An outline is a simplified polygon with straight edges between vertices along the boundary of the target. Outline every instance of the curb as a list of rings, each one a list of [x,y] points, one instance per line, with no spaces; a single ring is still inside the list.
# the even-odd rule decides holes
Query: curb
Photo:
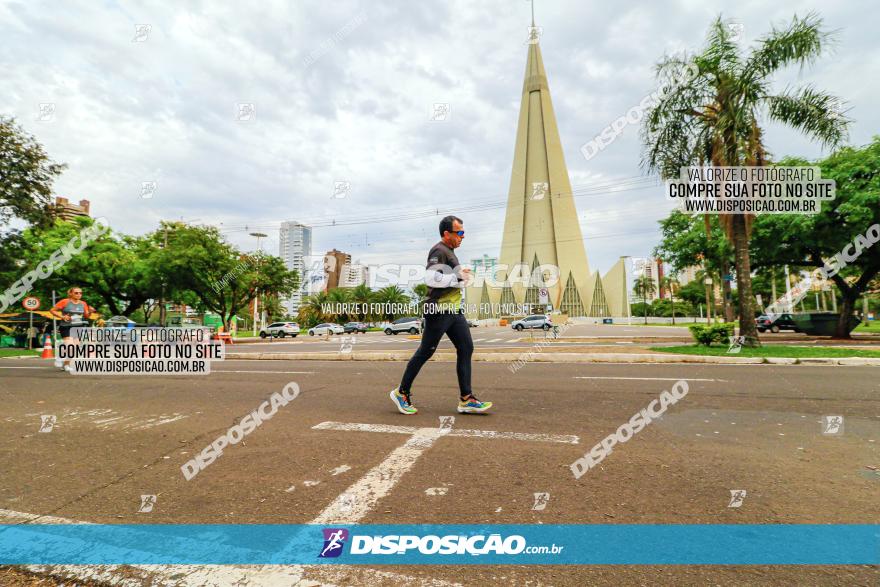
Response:
[[[586,353],[555,353],[551,354],[535,354],[523,362],[552,363],[593,363],[704,364],[833,365],[846,366],[880,366],[880,358],[821,358],[731,357],[668,354]],[[321,360],[344,361],[408,361],[413,353],[409,351],[366,351],[355,353],[317,352],[261,353],[246,353],[226,352],[226,359],[241,360]],[[517,363],[525,353],[474,353],[473,358],[474,362]],[[456,357],[454,353],[446,352],[438,352],[430,359],[443,362],[455,361]]]

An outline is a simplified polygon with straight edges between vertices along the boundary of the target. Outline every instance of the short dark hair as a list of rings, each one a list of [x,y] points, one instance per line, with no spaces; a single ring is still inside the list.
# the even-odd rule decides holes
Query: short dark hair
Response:
[[[444,217],[440,222],[439,227],[439,231],[441,238],[446,231],[453,232],[453,225],[454,221],[457,221],[463,225],[463,221],[459,218],[452,215]]]

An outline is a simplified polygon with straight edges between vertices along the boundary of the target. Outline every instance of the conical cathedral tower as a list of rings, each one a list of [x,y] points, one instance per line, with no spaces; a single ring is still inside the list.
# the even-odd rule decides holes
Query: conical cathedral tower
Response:
[[[469,288],[468,299],[471,303],[514,304],[526,304],[537,310],[544,310],[544,303],[571,316],[608,316],[617,311],[626,296],[619,286],[620,280],[615,278],[613,291],[606,290],[598,274],[590,271],[564,156],[537,34],[533,24],[524,78],[500,258],[498,263],[510,269],[498,274],[499,281],[510,280],[508,285]],[[544,297],[539,286],[524,284],[517,274],[535,275],[534,269],[542,265],[558,267],[558,282],[546,288],[548,296]],[[525,271],[514,272],[512,267],[524,263]],[[484,311],[479,317],[490,317]]]
[[[590,271],[564,156],[537,34],[533,21],[523,85],[499,265],[509,269],[497,272],[497,280],[468,288],[467,299],[474,318],[496,318],[507,312],[497,310],[498,306],[527,305],[531,311],[557,310],[574,317],[626,316],[626,273],[622,257],[603,278]],[[559,280],[546,288],[546,298],[539,284],[524,285],[523,276],[548,275],[551,265]]]

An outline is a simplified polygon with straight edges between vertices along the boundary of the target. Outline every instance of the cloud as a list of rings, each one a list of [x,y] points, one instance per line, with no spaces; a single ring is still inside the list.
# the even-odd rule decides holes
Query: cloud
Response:
[[[96,214],[108,217],[116,228],[136,234],[154,229],[160,219],[185,219],[220,225],[228,239],[246,249],[254,248],[253,229],[269,233],[265,249],[275,252],[280,221],[377,218],[366,225],[315,227],[313,253],[337,247],[367,262],[420,262],[435,239],[438,216],[406,219],[404,212],[506,200],[525,61],[529,6],[528,2],[377,3],[345,1],[268,2],[255,6],[206,2],[168,3],[8,2],[0,5],[6,49],[0,58],[7,89],[0,97],[0,112],[14,116],[45,145],[52,157],[71,166],[57,183],[58,195],[89,199]],[[587,162],[578,148],[653,89],[653,65],[663,54],[700,46],[710,21],[720,12],[743,23],[746,45],[796,12],[820,11],[829,29],[841,29],[836,53],[802,72],[792,68],[777,83],[808,82],[839,93],[851,108],[853,144],[866,143],[880,122],[874,103],[879,83],[866,73],[880,66],[880,57],[867,2],[835,5],[812,0],[778,2],[771,7],[730,2],[646,2],[630,7],[563,1],[536,5],[538,25],[543,26],[542,48],[565,154],[574,187],[642,175],[637,127],[628,127],[612,145]],[[606,271],[620,255],[647,256],[659,237],[656,222],[669,211],[659,187],[576,200],[591,267]],[[499,254],[504,208],[496,207],[465,217],[468,233],[460,258]],[[770,126],[766,136],[772,153],[818,157],[822,151],[795,132]],[[56,103],[54,122],[37,122],[38,103]],[[331,199],[335,181],[351,181],[352,191],[345,199]],[[449,103],[448,121],[429,121],[434,103]],[[241,103],[254,104],[256,119],[245,123],[236,118]],[[140,198],[143,181],[159,182],[153,199]],[[137,24],[150,25],[146,40],[135,42]]]

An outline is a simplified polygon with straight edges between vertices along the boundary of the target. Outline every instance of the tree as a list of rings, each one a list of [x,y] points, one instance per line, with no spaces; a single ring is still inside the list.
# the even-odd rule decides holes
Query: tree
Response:
[[[328,294],[322,291],[306,297],[302,301],[298,310],[298,321],[308,327],[327,321],[328,317],[324,310],[328,299]]]
[[[52,216],[50,208],[53,182],[67,166],[53,162],[35,138],[27,133],[12,118],[0,117],[0,223],[6,224],[15,216],[29,223],[45,227],[50,225]]]
[[[327,302],[334,305],[338,304],[344,307],[352,301],[352,291],[347,288],[337,287],[327,291]],[[332,315],[331,320],[335,322],[346,322],[349,318],[349,314],[345,312],[340,312]]]
[[[821,30],[821,19],[811,14],[804,18],[794,17],[789,26],[781,30],[773,28],[748,55],[742,55],[728,26],[718,17],[710,29],[706,45],[701,53],[691,56],[664,58],[658,65],[658,78],[664,81],[682,79],[687,68],[696,65],[696,74],[688,83],[673,84],[670,91],[648,112],[643,127],[645,150],[644,163],[648,169],[658,171],[664,179],[678,177],[681,167],[692,165],[733,166],[764,166],[768,160],[760,122],[764,119],[788,125],[827,146],[837,146],[846,136],[847,119],[836,108],[840,100],[809,85],[773,94],[770,84],[772,74],[791,64],[806,65],[820,56],[828,44],[829,36]],[[750,344],[759,344],[754,319],[754,300],[751,289],[751,271],[749,241],[753,216],[740,214],[721,215],[720,221],[726,236],[733,245],[740,305],[740,334],[746,336]]]
[[[207,309],[220,315],[224,330],[228,330],[230,319],[242,309],[247,307],[258,295],[288,297],[297,288],[299,280],[298,272],[287,270],[280,258],[259,253],[243,254],[222,239],[217,228],[193,226],[178,222],[163,224],[162,228],[151,235],[156,247],[155,258],[157,267],[161,267],[167,285],[172,292],[190,292]],[[167,247],[164,241],[167,229]]]
[[[351,301],[356,304],[359,310],[358,315],[358,320],[363,321],[367,319],[370,315],[369,310],[369,304],[374,300],[374,293],[370,288],[366,283],[360,284],[351,290]]]
[[[678,293],[680,299],[693,305],[696,306],[705,302],[705,289],[703,284],[699,279],[694,279],[679,288]]]
[[[822,177],[836,180],[836,196],[834,200],[822,202],[820,213],[813,215],[771,215],[759,217],[755,224],[752,241],[757,267],[762,268],[787,265],[808,270],[822,269],[829,260],[829,271],[835,263],[830,261],[839,254],[850,256],[858,250],[859,254],[841,270],[830,277],[841,293],[841,309],[835,337],[849,338],[848,321],[860,296],[870,289],[870,285],[880,272],[880,243],[865,247],[865,234],[871,226],[880,223],[880,135],[869,144],[860,148],[845,148],[822,160],[813,163],[821,168]],[[807,165],[811,163],[797,159],[786,159],[779,163],[787,165]]]
[[[424,302],[428,295],[428,288],[427,284],[423,283],[419,283],[412,287],[412,302],[418,305],[420,314],[423,313]]]
[[[708,217],[704,220],[675,210],[666,218],[660,221],[662,240],[654,250],[654,255],[663,259],[670,263],[675,271],[680,271],[690,266],[700,265],[712,275],[729,273],[734,261],[733,249],[724,234],[717,216]],[[723,293],[722,306],[726,320],[733,321],[733,309],[730,303],[730,281],[722,280]]]
[[[73,284],[84,288],[84,297],[97,307],[106,308],[111,315],[130,315],[142,307],[149,298],[158,296],[160,283],[152,273],[149,240],[145,238],[128,236],[108,231],[98,237],[60,266],[48,277],[35,283],[33,287],[34,293],[50,300],[52,289],[62,296]],[[33,226],[22,232],[23,249],[19,251],[25,270],[36,266],[73,240],[78,243],[81,231],[94,223],[90,218],[76,218],[70,221],[56,220],[47,227]]]
[[[662,289],[669,292],[671,306],[672,324],[675,324],[675,290],[679,285],[678,281],[675,277],[665,276],[661,280],[660,285]]]
[[[653,280],[649,277],[645,275],[642,275],[635,280],[634,285],[634,293],[641,299],[644,306],[644,316],[645,324],[647,324],[648,308],[648,304],[647,297],[655,293],[655,286]]]
[[[384,305],[388,311],[383,312],[383,317],[387,320],[394,320],[397,314],[389,310],[388,305],[395,304],[407,304],[411,303],[411,298],[399,287],[395,285],[391,285],[383,288],[376,292],[376,302]]]

